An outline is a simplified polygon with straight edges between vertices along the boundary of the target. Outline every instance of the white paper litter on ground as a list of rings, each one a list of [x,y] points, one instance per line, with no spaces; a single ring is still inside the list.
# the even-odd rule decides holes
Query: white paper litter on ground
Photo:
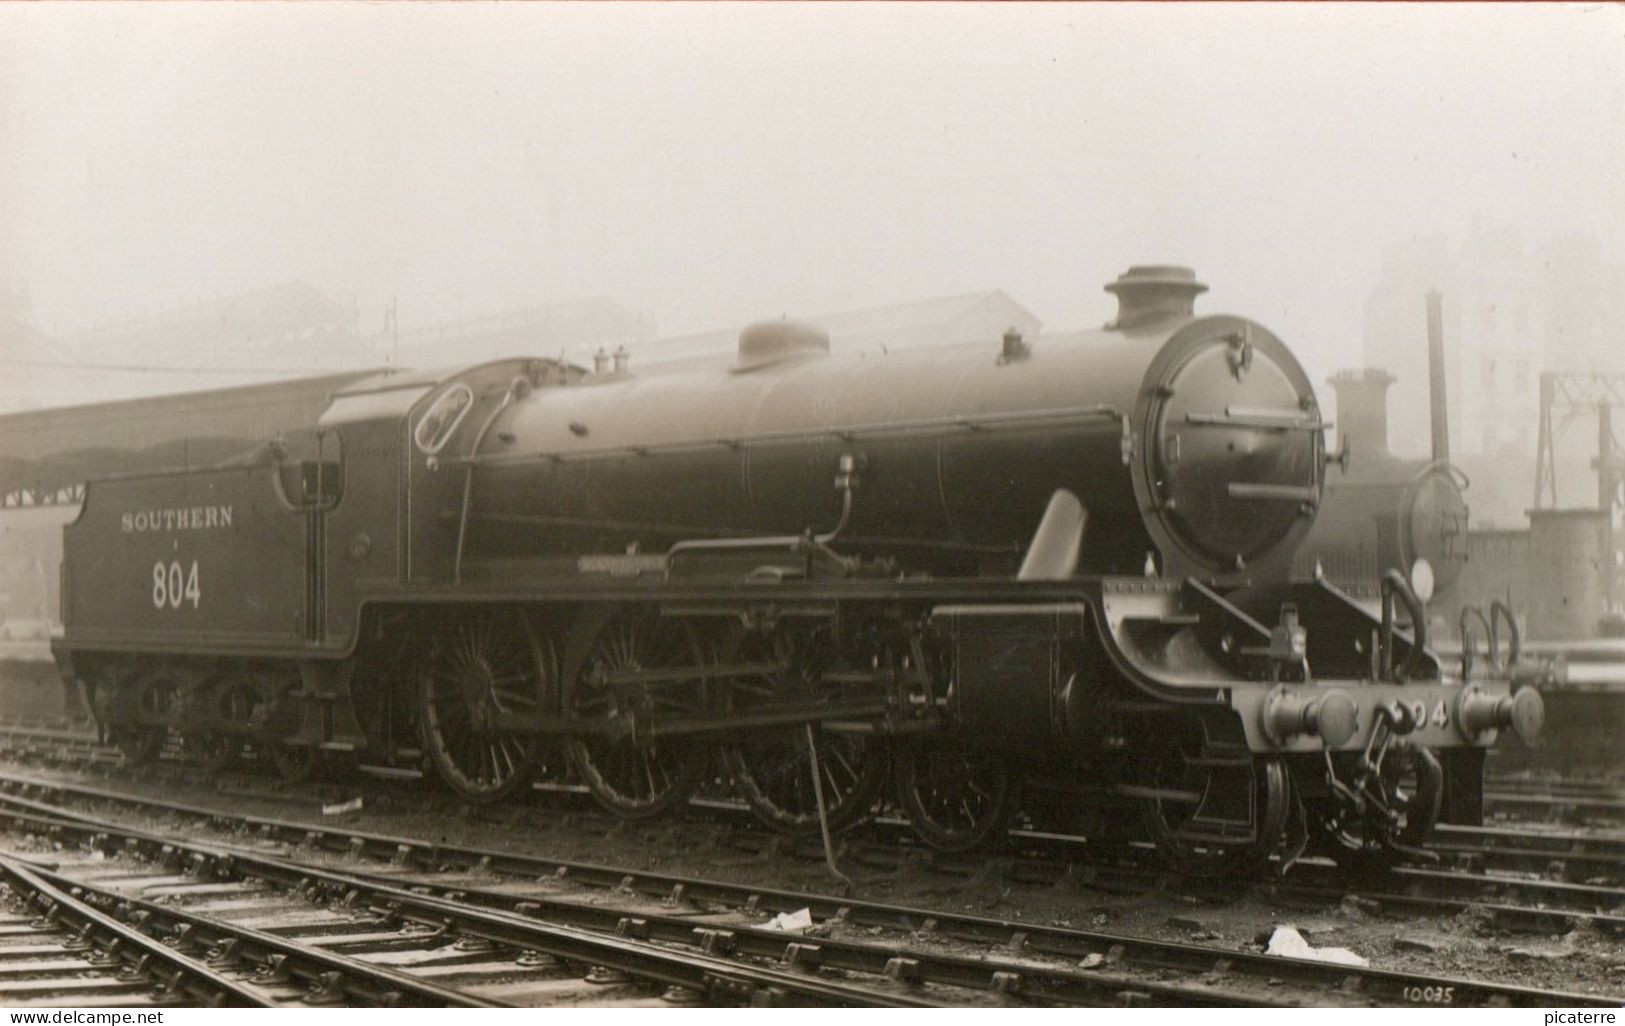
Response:
[[[780,913],[764,924],[763,928],[777,931],[801,933],[811,928],[813,923],[809,908],[803,908],[793,912]]]
[[[1362,967],[1369,966],[1368,960],[1345,948],[1316,948],[1310,945],[1296,928],[1288,927],[1278,927],[1271,936],[1266,950],[1266,954]]]
[[[321,810],[323,815],[338,815],[350,812],[359,811],[364,807],[363,797],[357,797],[352,800],[340,803],[324,805]]]

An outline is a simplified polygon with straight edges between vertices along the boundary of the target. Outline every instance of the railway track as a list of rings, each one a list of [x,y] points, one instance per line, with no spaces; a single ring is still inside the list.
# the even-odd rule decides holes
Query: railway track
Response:
[[[249,980],[238,994],[262,1005],[308,1005],[491,1007],[545,1004],[597,1005],[671,1002],[756,1003],[765,999],[836,1005],[915,1005],[923,1002],[826,981],[787,979],[779,972],[732,964],[725,958],[685,955],[621,937],[531,923],[515,923],[389,886],[359,887],[355,881],[272,860],[251,860],[198,847],[153,846],[152,837],[123,832],[80,856],[34,863],[27,871],[31,880],[115,911],[141,936],[192,957],[194,963]],[[63,824],[44,817],[12,817],[12,823],[60,834]]]
[[[1590,787],[1572,785],[1556,791],[1531,790],[1527,791],[1498,789],[1484,793],[1486,810],[1491,813],[1512,814],[1513,818],[1567,821],[1604,821],[1614,823],[1625,822],[1625,797],[1617,785],[1601,785]]]
[[[1469,844],[1461,849],[1472,855],[1438,867],[1397,866],[1357,875],[1322,859],[1296,862],[1282,877],[1255,885],[1280,904],[1333,906],[1349,895],[1368,905],[1398,914],[1431,913],[1450,917],[1470,910],[1509,930],[1560,935],[1576,927],[1590,927],[1609,934],[1625,935],[1625,890],[1616,883],[1577,883],[1545,876],[1533,877],[1486,872],[1483,864],[1487,853]],[[1079,885],[1121,893],[1145,893],[1166,887],[1169,877],[1149,847],[1129,853],[1126,858],[1080,862],[1057,856],[1060,845],[1073,846],[1069,840],[1061,840],[1006,857],[954,858],[931,854],[922,861],[932,872],[964,879],[997,873],[1000,879],[1029,886],[1048,887]],[[900,848],[871,844],[846,848],[851,861],[883,871],[902,872],[907,859],[919,857]],[[1181,879],[1181,892],[1209,901],[1221,901],[1235,893],[1234,880]],[[1617,881],[1625,870],[1619,857],[1594,857],[1608,866],[1609,881]],[[1540,863],[1549,874],[1558,860],[1547,854]],[[809,846],[801,852],[809,860],[818,854]],[[1557,867],[1564,873],[1573,871],[1566,862]],[[1520,864],[1524,853],[1512,852]]]
[[[310,922],[311,931],[327,931],[322,936],[284,935],[249,925],[274,913],[278,898],[247,882],[206,882],[159,867],[137,867],[91,853],[81,858],[39,860],[13,854],[0,861],[17,900],[42,908],[46,935],[61,937],[54,952],[11,964],[14,976],[0,982],[0,1000],[41,999],[57,1004],[75,1004],[85,992],[104,993],[103,980],[80,980],[87,961],[74,955],[89,954],[91,964],[125,965],[111,984],[157,976],[157,993],[185,1004],[237,1004],[259,1007],[335,1005],[484,1007],[490,1005],[475,987],[466,992],[328,946],[357,938],[358,921],[336,915]],[[176,903],[183,897],[202,898],[189,906]],[[71,919],[76,925],[64,933],[61,925]],[[150,964],[162,954],[164,965]]]
[[[1579,799],[1625,799],[1625,780],[1616,774],[1571,774],[1559,776],[1532,775],[1525,773],[1492,773],[1488,774],[1488,780],[1497,793],[1509,795],[1537,795],[1553,797],[1573,797]]]
[[[1334,902],[1349,893],[1398,912],[1436,912],[1452,915],[1474,908],[1510,929],[1555,933],[1583,924],[1616,935],[1625,931],[1625,838],[1572,833],[1518,831],[1500,827],[1444,827],[1431,847],[1438,864],[1394,867],[1382,873],[1353,879],[1325,860],[1308,859],[1295,864],[1282,880],[1270,884],[1283,900]],[[1069,879],[1086,881],[1090,886],[1122,892],[1146,891],[1158,887],[1167,874],[1144,846],[1099,851],[1081,838],[1026,830],[1013,830],[1005,855],[943,856],[911,848],[905,823],[883,819],[842,844],[845,857],[880,874],[901,872],[905,861],[922,862],[932,871],[948,877],[986,876],[990,870],[1013,882],[1050,887]],[[795,852],[797,844],[750,827],[740,830],[737,841],[741,847]],[[703,813],[753,823],[740,807],[720,802],[701,802]],[[798,846],[808,859],[821,859],[823,851],[807,841]],[[1187,885],[1198,892],[1212,886],[1193,880]],[[261,797],[287,797],[269,792]]]
[[[1446,863],[1465,868],[1506,873],[1538,873],[1550,879],[1579,883],[1625,882],[1625,837],[1587,832],[1559,831],[1540,831],[1491,825],[1478,827],[1441,825],[1427,846]]]
[[[1596,818],[1606,822],[1625,821],[1625,782],[1615,779],[1549,780],[1520,774],[1489,777],[1484,796],[1486,811],[1516,820],[1531,817],[1543,822]],[[115,748],[98,743],[93,733],[73,721],[54,719],[23,720],[0,717],[0,755],[39,759],[58,764],[81,763],[111,769],[124,765],[124,756]],[[421,780],[423,772],[412,768],[358,764],[354,766],[359,775],[398,780]],[[534,788],[546,792],[586,793],[584,788],[565,784],[538,782]],[[177,745],[170,750],[177,760],[187,759],[185,751]]]
[[[59,840],[185,865],[214,882],[224,868],[251,876],[320,881],[327,894],[383,895],[381,908],[412,894],[487,912],[710,953],[720,947],[775,964],[909,981],[916,987],[958,987],[949,1004],[977,998],[1025,1003],[1105,1003],[1292,1004],[1314,1002],[1401,1004],[1419,986],[1450,986],[1458,1004],[1610,1003],[1596,996],[1555,993],[1485,981],[1424,981],[1411,974],[1289,960],[1249,952],[993,919],[455,846],[306,823],[242,816],[79,788],[37,787],[35,794],[75,795],[102,803],[95,816],[39,800],[7,795],[1,815],[17,828],[47,831]],[[185,819],[184,835],[196,838],[207,824],[240,838],[238,843],[188,841],[105,824],[106,805],[112,798]],[[768,915],[806,908],[820,937],[789,937],[760,925]],[[966,943],[977,946],[976,958],[941,954],[942,945],[963,952]],[[433,914],[448,915],[451,908],[437,905]]]
[[[856,941],[827,936],[810,939],[734,922],[731,905],[712,898],[702,912],[690,897],[688,908],[651,909],[648,900],[605,904],[560,898],[534,882],[516,892],[485,868],[437,871],[416,865],[397,848],[393,858],[367,861],[352,843],[341,871],[329,867],[332,859],[272,857],[244,847],[205,845],[122,828],[111,832],[92,824],[11,807],[0,814],[15,827],[87,843],[92,852],[55,876],[68,880],[72,869],[91,864],[131,888],[211,895],[254,894],[257,900],[227,899],[232,909],[262,918],[300,898],[324,901],[355,913],[320,923],[345,945],[408,942],[411,955],[427,958],[484,959],[457,974],[514,973],[516,965],[562,959],[597,965],[587,976],[624,982],[656,960],[668,975],[686,969],[679,999],[716,1003],[719,995],[737,1002],[899,1006],[1017,1002],[1031,1004],[1298,1004],[1323,994],[1330,978],[1347,979],[1324,968],[1271,969],[1274,980],[1284,971],[1306,986],[1307,993],[1273,993],[1256,972],[1237,971],[1218,953],[1187,945],[1151,944],[1162,957],[1152,971],[1143,941],[1131,958],[1121,942],[1100,958],[1112,968],[1092,973],[1035,962],[1028,950],[1019,958],[966,957],[894,942]],[[182,908],[156,930],[187,945],[193,930],[230,928],[216,916],[201,916]],[[311,992],[320,1001],[335,989],[358,990],[344,969],[328,969]],[[1164,979],[1176,953],[1191,980]],[[431,948],[395,925],[406,920],[427,935]],[[520,987],[541,981],[504,981],[468,995],[488,997],[492,986]],[[908,933],[940,930],[915,918]],[[531,998],[551,990],[537,985],[517,995]],[[444,943],[449,934],[467,949]],[[144,911],[164,908],[139,901]]]
[[[0,889],[5,897],[0,912],[0,1000],[10,1007],[142,1007],[207,1006],[268,1007],[276,1002],[260,988],[229,978],[204,961],[182,954],[150,937],[132,921],[132,915],[109,914],[96,907],[94,895],[79,887],[65,888],[50,874],[15,858],[0,857]]]
[[[1429,846],[1445,864],[1468,870],[1542,875],[1564,883],[1604,883],[1625,878],[1625,836],[1570,830],[1528,830],[1506,825],[1467,826],[1441,825]],[[111,774],[126,764],[120,752],[97,744],[90,733],[52,721],[21,722],[0,720],[0,755],[77,768],[92,767]],[[1491,782],[1498,788],[1487,797],[1505,796],[1509,802],[1525,801],[1532,807],[1579,809],[1589,804],[1607,806],[1619,797],[1622,786],[1614,780],[1552,781],[1514,777]],[[1041,852],[1063,860],[1079,858],[1083,838],[1018,828],[1011,830],[1011,844],[1016,848]],[[286,797],[286,791],[267,790],[253,772],[233,774],[213,774],[210,781],[222,790],[262,797]],[[387,781],[390,788],[424,784],[419,770],[362,765],[358,767],[358,780]],[[882,816],[868,833],[880,835],[887,843],[906,842],[906,822]],[[700,798],[692,803],[702,814],[747,816],[739,803]],[[585,788],[566,784],[537,783],[536,790],[554,796],[585,796]],[[184,755],[177,750],[177,759],[163,763],[165,770],[182,768]]]

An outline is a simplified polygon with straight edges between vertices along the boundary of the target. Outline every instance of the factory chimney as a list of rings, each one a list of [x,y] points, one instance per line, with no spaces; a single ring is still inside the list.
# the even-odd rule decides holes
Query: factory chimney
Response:
[[[1426,298],[1429,354],[1429,373],[1432,459],[1437,462],[1449,462],[1449,447],[1441,295],[1437,289],[1428,290]]]

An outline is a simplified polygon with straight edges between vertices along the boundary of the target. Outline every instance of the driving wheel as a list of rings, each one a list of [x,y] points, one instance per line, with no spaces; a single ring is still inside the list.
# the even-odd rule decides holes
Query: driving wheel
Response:
[[[692,742],[640,738],[638,734],[665,721],[699,715],[704,711],[704,680],[693,672],[702,665],[701,652],[688,628],[660,618],[654,610],[634,607],[617,611],[593,631],[585,659],[566,687],[565,706],[571,716],[588,724],[588,730],[571,738],[567,747],[578,775],[601,806],[619,817],[631,819],[651,817],[687,800],[702,778],[708,749]]]
[[[811,749],[806,724],[750,729],[748,738],[725,746],[721,753],[724,766],[755,815],[772,828],[795,836],[819,832],[818,792],[813,781],[814,751],[829,830],[836,833],[860,823],[874,808],[889,774],[890,762],[886,743],[874,734],[838,733],[813,723]],[[786,634],[735,631],[722,648],[721,664],[760,667],[757,671],[728,678],[728,707],[731,714],[794,704],[812,706],[839,698],[839,691],[822,683],[823,672],[834,665],[833,653],[816,639],[796,639]]]
[[[419,716],[425,749],[440,779],[458,794],[474,802],[495,802],[530,786],[541,741],[538,734],[502,725],[499,718],[505,715],[537,716],[547,709],[556,684],[557,671],[552,645],[518,608],[456,613],[456,619],[435,629],[426,647],[419,685]]]

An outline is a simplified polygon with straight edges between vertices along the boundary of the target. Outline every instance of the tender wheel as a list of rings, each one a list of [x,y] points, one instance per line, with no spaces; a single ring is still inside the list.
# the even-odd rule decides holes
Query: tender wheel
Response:
[[[178,695],[178,686],[174,680],[160,674],[136,675],[125,686],[135,689],[134,712],[143,721],[168,716]],[[116,726],[114,740],[130,763],[148,763],[157,759],[168,737],[168,727],[144,722]]]
[[[230,677],[214,681],[203,693],[211,713],[212,725],[201,731],[185,736],[186,751],[205,769],[215,772],[225,769],[237,762],[245,746],[242,732],[248,729],[257,700],[254,690],[247,680]]]
[[[128,727],[119,729],[116,743],[128,763],[143,764],[155,761],[161,753],[167,738],[167,731],[163,728],[137,727]]]
[[[908,745],[895,759],[896,797],[917,835],[932,847],[949,853],[973,850],[1004,834],[1014,809],[1016,789],[1006,761],[996,755],[937,744]]]
[[[815,834],[820,826],[805,725],[752,730],[750,739],[726,746],[721,752],[724,765],[755,815],[772,828],[794,835]],[[788,636],[738,633],[723,646],[722,664],[779,664],[787,669],[728,680],[729,709],[734,712],[784,703],[806,704],[834,696],[818,683],[828,660],[824,645],[803,646],[799,653]],[[814,725],[813,734],[828,825],[832,832],[848,829],[863,820],[873,809],[885,785],[890,766],[889,751],[877,736],[833,733]]]
[[[199,766],[211,772],[219,772],[234,764],[241,750],[241,744],[238,738],[220,733],[188,734],[185,739],[186,750]]]
[[[1289,817],[1288,773],[1278,761],[1259,762],[1244,754],[1219,758],[1206,751],[1199,730],[1166,735],[1146,753],[1140,782],[1124,790],[1141,798],[1144,825],[1160,854],[1173,868],[1189,876],[1215,876],[1241,873],[1266,859],[1281,845]]]
[[[627,680],[629,676],[692,668],[701,665],[701,653],[687,627],[662,620],[650,610],[628,609],[613,616],[594,633],[580,669],[566,685],[565,704],[571,716],[597,724],[610,732],[570,738],[569,754],[579,776],[601,806],[620,817],[632,819],[654,816],[688,799],[702,777],[709,751],[698,744],[668,741],[642,742],[621,730],[635,723],[640,729],[664,719],[693,716],[703,712],[705,687],[698,681]]]
[[[426,647],[419,687],[419,717],[425,749],[442,781],[471,802],[495,802],[530,786],[543,740],[536,734],[496,728],[493,718],[505,714],[537,716],[552,706],[558,672],[552,646],[518,608],[468,613],[435,631]]]
[[[237,681],[231,690],[232,701],[240,704],[232,714],[232,722],[243,723],[257,759],[270,762],[284,782],[296,784],[309,780],[320,766],[320,754],[314,746],[290,744],[286,739],[296,735],[300,725],[301,711],[290,695],[298,690],[300,681],[297,672],[287,667],[271,667],[252,672]]]
[[[283,742],[273,742],[268,745],[268,753],[281,778],[288,783],[295,784],[304,783],[313,777],[319,762],[318,752],[313,746],[288,744]]]

